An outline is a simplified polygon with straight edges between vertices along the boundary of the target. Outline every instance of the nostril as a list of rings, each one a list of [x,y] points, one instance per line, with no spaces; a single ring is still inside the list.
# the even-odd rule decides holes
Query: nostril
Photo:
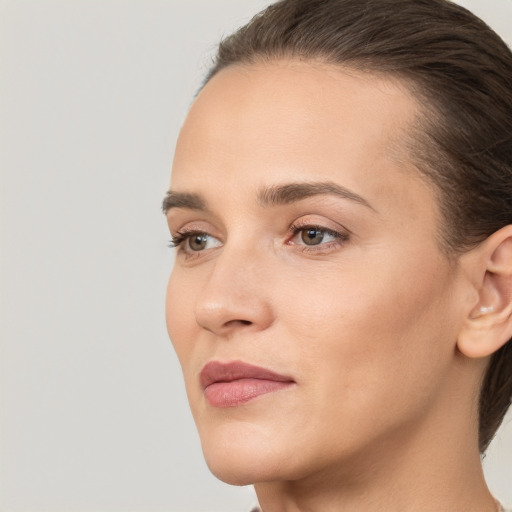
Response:
[[[240,320],[236,319],[238,320],[233,320],[229,321],[224,324],[226,326],[230,326],[234,327],[238,325],[241,326],[248,326],[253,324],[254,323],[248,320]]]

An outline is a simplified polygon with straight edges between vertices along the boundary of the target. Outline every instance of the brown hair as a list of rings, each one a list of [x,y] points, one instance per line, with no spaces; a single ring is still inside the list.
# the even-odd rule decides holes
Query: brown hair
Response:
[[[411,146],[418,168],[435,187],[444,220],[441,236],[442,245],[450,254],[459,253],[477,244],[502,227],[512,223],[512,54],[504,42],[481,20],[465,9],[446,0],[282,0],[268,7],[243,27],[220,43],[216,59],[205,83],[226,66],[278,60],[284,58],[313,59],[364,71],[383,73],[402,79],[422,105],[421,125]],[[509,342],[492,356],[481,390],[479,414],[479,444],[481,452],[485,451],[504,418],[512,398],[512,343]]]

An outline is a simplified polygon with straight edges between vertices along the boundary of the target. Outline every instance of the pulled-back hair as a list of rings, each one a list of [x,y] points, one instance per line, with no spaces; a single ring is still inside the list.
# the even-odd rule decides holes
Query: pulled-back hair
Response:
[[[440,236],[441,246],[450,254],[458,254],[474,246],[505,225],[512,224],[512,54],[504,42],[481,20],[465,9],[446,0],[282,0],[268,7],[243,27],[220,43],[216,60],[206,79],[205,84],[223,68],[284,59],[316,60],[366,72],[381,73],[401,80],[418,100],[421,113],[418,127],[408,145],[419,172],[434,186],[443,218]],[[479,448],[484,452],[498,429],[511,403],[512,391],[512,345],[510,341],[492,356],[481,390],[479,408]]]

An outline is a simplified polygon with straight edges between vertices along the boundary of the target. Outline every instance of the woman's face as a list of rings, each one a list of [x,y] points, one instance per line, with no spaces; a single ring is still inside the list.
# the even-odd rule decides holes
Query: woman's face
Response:
[[[403,144],[418,112],[413,99],[402,86],[374,75],[345,72],[316,63],[285,62],[224,69],[208,83],[192,106],[178,140],[167,207],[170,229],[179,246],[167,293],[167,325],[182,367],[190,403],[209,468],[221,479],[236,484],[303,478],[329,468],[342,468],[380,446],[407,443],[419,435],[424,425],[434,425],[446,400],[444,384],[452,368],[460,314],[461,278],[457,266],[446,259],[437,242],[440,220],[432,189],[420,178]]]

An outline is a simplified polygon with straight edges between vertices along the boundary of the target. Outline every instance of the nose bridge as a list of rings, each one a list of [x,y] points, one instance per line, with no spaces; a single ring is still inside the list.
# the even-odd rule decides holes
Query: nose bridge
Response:
[[[265,253],[256,247],[237,243],[233,241],[220,249],[219,253],[211,263],[211,269],[198,296],[196,307],[196,318],[199,325],[204,328],[219,335],[226,335],[237,329],[250,327],[257,330],[266,328],[272,321],[272,314],[263,277],[265,265]]]

